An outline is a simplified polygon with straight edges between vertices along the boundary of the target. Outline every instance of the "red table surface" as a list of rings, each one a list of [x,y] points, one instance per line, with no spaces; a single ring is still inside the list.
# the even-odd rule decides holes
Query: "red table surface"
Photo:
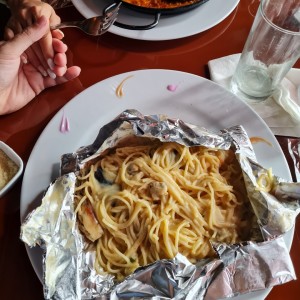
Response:
[[[34,145],[44,128],[58,110],[80,92],[97,82],[114,75],[140,69],[172,69],[186,72],[209,78],[207,63],[209,60],[228,55],[241,52],[249,32],[259,0],[241,0],[236,9],[222,22],[209,30],[191,37],[168,41],[142,41],[125,38],[109,33],[99,37],[91,37],[73,28],[64,29],[65,36],[64,40],[69,48],[67,53],[69,61],[81,67],[82,71],[78,79],[63,85],[46,90],[37,96],[35,100],[22,109],[12,114],[0,117],[0,139],[13,148],[23,159],[25,166]],[[0,299],[27,299],[34,300],[43,298],[43,288],[31,265],[24,244],[19,240],[20,228],[20,192],[22,181],[21,178],[13,189],[0,199]],[[293,300],[300,299],[300,281],[296,280],[273,288],[267,299],[272,300],[286,299]],[[295,229],[295,233],[291,251],[291,256],[297,276],[300,277],[300,221],[298,217]],[[68,7],[56,11],[63,20],[74,20],[83,18],[74,7]],[[276,136],[293,171],[293,163],[287,148],[289,138]],[[9,16],[9,11],[1,4],[0,11],[0,33],[2,37],[4,27]],[[295,66],[299,68],[300,64],[298,60]]]

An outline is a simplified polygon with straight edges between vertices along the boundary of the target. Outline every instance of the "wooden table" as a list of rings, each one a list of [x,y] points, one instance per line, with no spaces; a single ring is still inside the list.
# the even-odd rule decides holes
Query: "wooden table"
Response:
[[[0,139],[12,147],[23,159],[25,166],[33,147],[39,136],[47,124],[56,113],[60,109],[77,94],[95,83],[111,76],[125,72],[141,69],[173,69],[187,72],[209,78],[207,62],[212,59],[236,53],[241,52],[251,26],[258,2],[254,0],[241,0],[238,6],[226,19],[216,26],[204,32],[191,37],[168,41],[142,41],[125,38],[109,33],[99,37],[91,37],[84,34],[80,31],[72,28],[64,29],[65,36],[64,40],[68,46],[68,60],[82,68],[82,72],[79,78],[64,85],[55,87],[47,90],[38,95],[35,100],[22,109],[12,114],[0,117]],[[15,187],[0,200],[0,299],[34,300],[43,298],[42,286],[31,265],[26,252],[24,244],[19,240],[20,228],[20,192],[22,180],[19,180]],[[270,300],[283,299],[295,300],[300,298],[300,279],[274,288],[266,299]],[[300,277],[300,221],[298,218],[291,254],[297,275]],[[83,18],[73,6],[56,10],[63,20]],[[293,164],[287,146],[290,138],[277,136],[278,140],[293,171]],[[0,14],[1,38],[5,23],[9,15],[9,11],[1,5]],[[300,68],[300,63],[297,62],[296,67]]]

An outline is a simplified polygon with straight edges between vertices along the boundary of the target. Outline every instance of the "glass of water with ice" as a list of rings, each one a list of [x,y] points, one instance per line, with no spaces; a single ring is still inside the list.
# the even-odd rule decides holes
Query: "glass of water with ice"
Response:
[[[292,67],[300,57],[300,0],[261,0],[256,16],[236,69],[231,81],[231,90],[243,99],[248,100],[260,101],[269,97],[277,88],[286,74]]]

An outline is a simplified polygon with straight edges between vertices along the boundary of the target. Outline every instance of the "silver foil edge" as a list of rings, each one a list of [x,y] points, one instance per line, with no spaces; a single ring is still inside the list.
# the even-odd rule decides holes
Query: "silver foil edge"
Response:
[[[275,194],[263,193],[257,189],[257,178],[261,172],[268,172],[257,163],[249,138],[241,125],[222,130],[219,134],[194,125],[187,124],[179,120],[171,120],[161,115],[145,116],[134,110],[127,110],[101,129],[94,143],[69,155],[73,160],[65,169],[62,156],[62,176],[49,188],[40,208],[31,213],[22,226],[21,239],[29,245],[44,244],[46,249],[45,262],[45,291],[45,299],[138,299],[142,293],[150,299],[202,299],[206,297],[229,297],[287,282],[294,279],[293,269],[288,252],[281,240],[281,236],[292,227],[299,210],[299,192],[292,203],[284,197],[276,199]],[[162,141],[174,141],[186,145],[203,145],[210,147],[225,149],[234,146],[243,171],[250,200],[265,240],[264,244],[252,243],[245,245],[222,245],[223,248],[216,246],[216,250],[219,254],[219,259],[201,261],[195,265],[190,264],[185,257],[179,254],[172,260],[163,260],[139,269],[119,284],[115,285],[112,276],[96,274],[93,266],[94,254],[84,250],[86,246],[75,222],[76,218],[72,204],[72,185],[75,181],[75,173],[64,174],[64,170],[75,172],[91,159],[96,157],[105,150],[116,145],[120,139],[133,134],[150,138],[158,138]],[[250,262],[258,261],[256,272],[262,279],[258,282],[250,282],[241,277],[242,271],[246,272]],[[283,254],[276,265],[268,259],[268,250],[281,251]],[[67,179],[66,190],[60,194],[55,189]],[[226,281],[227,274],[238,274],[235,279],[239,283]],[[274,189],[285,182],[274,175]],[[220,282],[225,286],[221,289],[214,289],[214,283]],[[54,209],[47,208],[49,200],[54,198]],[[49,209],[47,223],[42,213]],[[69,289],[65,289],[67,281]],[[72,233],[70,237],[65,234]],[[238,266],[239,270],[233,270]]]

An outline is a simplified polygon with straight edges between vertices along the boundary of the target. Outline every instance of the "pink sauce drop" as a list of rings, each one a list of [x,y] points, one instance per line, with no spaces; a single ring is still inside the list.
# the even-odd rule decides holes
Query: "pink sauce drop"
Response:
[[[61,121],[60,128],[60,132],[65,133],[70,131],[70,124],[68,118],[66,117],[64,111],[63,114]]]
[[[167,90],[172,91],[170,92],[175,92],[178,87],[179,86],[174,84],[170,84],[167,86]]]

